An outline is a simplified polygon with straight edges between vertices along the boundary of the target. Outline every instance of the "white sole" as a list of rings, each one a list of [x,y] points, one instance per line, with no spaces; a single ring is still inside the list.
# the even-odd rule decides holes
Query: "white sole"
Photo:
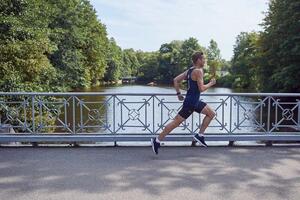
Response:
[[[205,145],[199,140],[194,136],[193,138],[201,145],[204,147],[208,147]]]

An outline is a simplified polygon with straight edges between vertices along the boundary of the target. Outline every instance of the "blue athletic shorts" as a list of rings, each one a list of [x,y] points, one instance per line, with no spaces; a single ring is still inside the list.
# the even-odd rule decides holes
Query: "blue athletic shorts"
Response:
[[[195,110],[197,113],[201,113],[201,112],[206,105],[207,105],[206,103],[199,100],[195,106],[191,105],[187,105],[183,104],[183,107],[181,109],[178,114],[185,119],[187,119]]]

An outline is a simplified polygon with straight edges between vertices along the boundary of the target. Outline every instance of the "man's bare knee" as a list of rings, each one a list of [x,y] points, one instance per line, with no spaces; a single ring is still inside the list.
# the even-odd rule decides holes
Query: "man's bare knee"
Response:
[[[206,115],[210,118],[213,119],[214,119],[215,115],[216,117],[216,112],[212,110]]]

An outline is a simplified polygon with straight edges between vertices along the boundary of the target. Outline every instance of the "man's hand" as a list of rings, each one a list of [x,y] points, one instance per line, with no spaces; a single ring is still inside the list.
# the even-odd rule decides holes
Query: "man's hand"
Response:
[[[184,96],[182,94],[178,94],[177,96],[179,100],[179,101],[183,101],[184,100]]]
[[[216,84],[216,79],[214,78],[212,79],[211,79],[209,83],[210,83],[210,86],[212,86]]]

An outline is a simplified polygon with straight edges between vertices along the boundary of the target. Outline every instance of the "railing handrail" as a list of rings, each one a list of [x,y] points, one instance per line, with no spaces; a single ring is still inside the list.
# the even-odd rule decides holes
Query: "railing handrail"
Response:
[[[5,124],[11,124],[11,128],[16,128],[16,133],[29,133],[25,137],[11,133],[4,137],[0,137],[0,141],[17,141],[32,142],[47,141],[51,142],[58,141],[94,141],[147,141],[162,130],[170,120],[174,119],[182,103],[171,97],[176,97],[175,91],[166,93],[152,93],[92,92],[0,92],[1,99],[0,104],[1,117],[0,128]],[[207,98],[207,102],[215,110],[216,115],[206,134],[208,135],[217,134],[212,140],[227,140],[231,141],[238,140],[282,140],[286,139],[300,141],[300,93],[224,93],[204,92],[201,97],[211,96],[216,98]],[[187,141],[182,135],[189,137],[199,130],[202,120],[201,115],[196,113],[179,127],[174,133],[174,137],[179,141]],[[58,133],[50,138],[44,137],[45,132],[52,133]],[[292,97],[290,102],[283,101],[282,97]],[[98,134],[97,137],[90,136],[91,133]],[[82,134],[79,139],[72,136]],[[63,135],[68,133],[72,138]],[[100,98],[85,98],[91,96]],[[286,137],[286,132],[292,137]],[[244,137],[238,134],[249,135]]]
[[[174,96],[176,95],[175,91],[174,93],[117,93],[97,92],[0,92],[0,96],[20,95],[35,96],[41,95],[42,96],[94,96],[98,96],[96,95],[103,96],[111,96],[115,95],[120,96],[153,96],[151,95],[158,96]],[[285,97],[300,97],[300,93],[214,93],[210,92],[208,93],[203,93],[200,95],[207,96],[273,96],[280,97],[278,96]],[[185,93],[182,94],[185,95]]]

